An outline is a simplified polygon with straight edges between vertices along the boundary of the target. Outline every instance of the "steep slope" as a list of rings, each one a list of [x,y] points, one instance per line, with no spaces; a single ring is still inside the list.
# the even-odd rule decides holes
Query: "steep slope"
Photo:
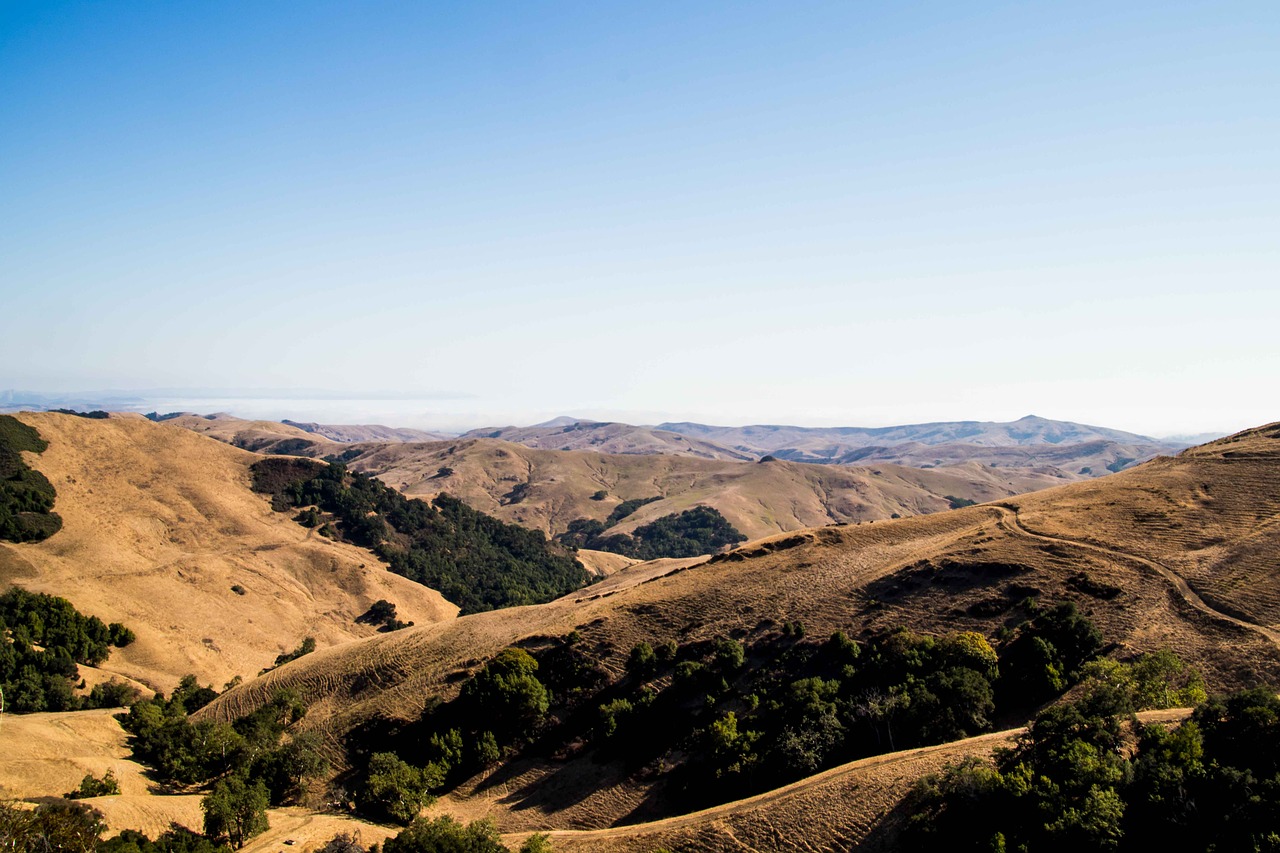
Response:
[[[1280,428],[1273,426],[1098,481],[1072,484],[983,506],[903,520],[812,530],[756,542],[708,562],[632,567],[591,588],[546,605],[464,618],[320,652],[236,689],[205,712],[227,718],[254,708],[282,685],[299,690],[313,706],[307,722],[335,736],[378,719],[415,720],[430,697],[454,696],[463,677],[503,648],[517,643],[536,650],[574,630],[616,678],[633,644],[777,636],[779,624],[801,619],[810,636],[823,637],[838,629],[863,637],[905,627],[920,631],[976,630],[990,636],[1021,618],[1021,600],[1031,595],[1045,602],[1074,601],[1097,625],[1116,655],[1168,647],[1202,671],[1214,690],[1275,681],[1280,675],[1280,631],[1272,614],[1229,613],[1217,599],[1194,588],[1230,568],[1242,588],[1266,589],[1276,581],[1273,561],[1234,559],[1254,546],[1274,555],[1280,491]],[[664,799],[662,770],[640,772],[585,751],[551,755],[532,753],[466,782],[447,797],[444,809],[491,815],[507,830],[601,828],[662,818],[679,811],[680,803]],[[723,837],[724,825],[710,819],[701,830]]]
[[[401,619],[421,624],[452,618],[457,609],[437,593],[386,571],[367,551],[332,543],[273,511],[265,497],[251,492],[249,466],[260,457],[186,431],[133,416],[94,421],[60,414],[20,414],[50,445],[42,455],[24,454],[29,464],[47,476],[57,490],[56,510],[63,518],[63,529],[41,544],[0,544],[0,583],[67,597],[81,612],[124,623],[137,633],[137,643],[113,653],[104,669],[168,690],[188,671],[217,686],[236,675],[250,677],[311,634],[323,647],[373,633],[353,620],[379,598],[397,603]]]

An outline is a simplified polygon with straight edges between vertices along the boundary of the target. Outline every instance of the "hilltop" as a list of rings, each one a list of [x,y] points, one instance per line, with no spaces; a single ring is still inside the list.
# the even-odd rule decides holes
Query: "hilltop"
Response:
[[[969,629],[990,638],[1026,619],[1026,600],[1072,603],[1096,625],[1114,657],[1168,647],[1203,673],[1211,690],[1231,689],[1280,679],[1280,593],[1271,556],[1280,544],[1280,469],[1280,426],[1272,424],[1104,479],[1075,483],[952,512],[892,521],[809,530],[749,543],[720,558],[628,568],[607,581],[549,604],[472,616],[318,652],[232,691],[207,708],[207,716],[227,718],[248,712],[284,685],[300,692],[314,709],[306,721],[340,742],[342,734],[417,721],[429,696],[449,700],[482,663],[511,645],[546,654],[572,633],[612,683],[625,677],[629,649],[644,641],[656,647],[672,639],[687,649],[733,637],[756,651],[795,643],[794,623],[818,639],[840,630],[867,641],[902,627],[929,635]],[[594,829],[665,819],[681,809],[665,790],[669,777],[661,764],[636,769],[582,744],[553,754],[528,751],[458,785],[439,807],[445,812],[492,816],[505,830]],[[866,836],[904,788],[899,787],[852,814],[810,809],[802,798],[773,797],[767,824],[804,828],[804,837],[831,837],[829,821],[843,821],[842,844],[850,846]],[[687,819],[692,837],[723,840],[724,826],[716,811]],[[607,849],[606,835],[581,849]],[[760,663],[749,650],[744,673]]]

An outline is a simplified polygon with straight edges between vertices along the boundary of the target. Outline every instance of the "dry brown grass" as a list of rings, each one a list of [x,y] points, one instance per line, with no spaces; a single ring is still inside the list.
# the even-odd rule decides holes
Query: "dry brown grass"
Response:
[[[839,522],[864,521],[948,510],[947,495],[983,502],[1072,480],[1057,469],[995,469],[974,463],[940,469],[921,469],[888,464],[866,467],[830,466],[776,461],[761,463],[661,455],[620,455],[581,451],[538,450],[495,440],[483,439],[442,443],[379,445],[349,464],[412,496],[428,498],[446,491],[485,513],[554,535],[565,530],[572,520],[585,517],[603,521],[624,499],[663,498],[641,508],[615,528],[624,534],[656,518],[700,505],[713,506],[749,538]],[[516,503],[509,498],[514,487],[528,483],[525,495]],[[609,495],[602,501],[590,499],[601,489]],[[448,467],[454,473],[440,477],[439,470]]]
[[[48,477],[58,491],[56,508],[65,521],[63,529],[45,542],[19,545],[0,543],[0,582],[66,597],[82,612],[126,624],[138,634],[135,644],[113,653],[102,669],[168,691],[188,671],[218,687],[237,674],[249,678],[311,634],[323,648],[373,633],[353,620],[378,599],[395,601],[402,619],[422,624],[452,618],[457,609],[433,591],[386,571],[368,552],[326,540],[271,509],[265,497],[251,492],[249,469],[256,456],[185,430],[136,418],[93,420],[55,414],[23,414],[19,418],[39,430],[50,446],[42,455],[27,454],[28,462]]]
[[[781,621],[801,619],[814,637],[841,630],[860,636],[905,626],[928,633],[969,628],[987,633],[1020,620],[1017,599],[1031,594],[1045,601],[1073,600],[1091,617],[1121,656],[1168,646],[1204,672],[1212,688],[1224,689],[1280,679],[1276,632],[1222,609],[1180,579],[1218,554],[1232,554],[1268,535],[1280,510],[1280,438],[1263,437],[1234,457],[1207,448],[1177,459],[1162,459],[1104,480],[1072,484],[990,505],[891,522],[816,529],[746,544],[727,560],[633,567],[573,596],[546,605],[483,614],[352,644],[297,662],[216,702],[207,713],[228,717],[252,709],[280,685],[295,687],[314,703],[308,722],[336,736],[372,716],[415,719],[429,696],[451,696],[460,675],[509,644],[578,631],[616,673],[633,643],[750,635]],[[636,818],[641,803],[652,802],[653,782],[627,774],[619,766],[522,760],[463,785],[442,806],[469,816],[489,814],[506,830],[606,828]],[[1257,589],[1273,582],[1274,566],[1261,559],[1238,568]],[[807,805],[803,814],[771,818],[800,828],[828,813]],[[841,821],[875,822],[857,807]],[[1200,539],[1170,536],[1168,530],[1192,530]],[[714,820],[698,830],[723,835]],[[1111,598],[1097,592],[1109,584],[1119,591]]]

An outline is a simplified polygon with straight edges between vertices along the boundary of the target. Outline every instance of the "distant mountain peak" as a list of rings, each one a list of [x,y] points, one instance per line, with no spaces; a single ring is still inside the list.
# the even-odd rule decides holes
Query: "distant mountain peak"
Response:
[[[545,422],[533,425],[536,428],[552,428],[572,426],[580,424],[591,424],[598,423],[597,421],[569,416],[560,416]]]

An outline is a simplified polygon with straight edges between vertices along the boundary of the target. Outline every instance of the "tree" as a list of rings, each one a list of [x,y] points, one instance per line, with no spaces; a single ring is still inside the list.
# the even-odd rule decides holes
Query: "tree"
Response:
[[[41,805],[32,810],[21,809],[9,804],[0,803],[0,850],[19,852],[42,853],[56,851],[68,853],[94,853],[97,849],[100,837],[106,828],[100,812],[81,803],[55,802]]]
[[[248,839],[268,829],[269,825],[266,813],[269,803],[269,790],[260,780],[251,784],[242,776],[234,774],[217,782],[212,790],[201,802],[204,818],[205,835],[215,838],[225,838],[237,848],[241,848]]]
[[[419,818],[395,837],[388,839],[383,846],[383,853],[509,853],[493,824],[486,820],[475,821],[465,826],[455,819],[447,815],[431,820]]]
[[[443,773],[434,767],[427,770],[409,765],[393,753],[376,753],[371,757],[365,785],[357,794],[357,800],[362,809],[372,813],[381,815],[395,822],[407,825],[414,820],[422,809],[434,802],[434,797],[430,795],[428,789],[443,782]]]
[[[535,675],[540,665],[528,652],[517,648],[509,648],[498,654],[485,667],[463,686],[460,697],[464,707],[470,711],[478,729],[492,731],[501,743],[509,743],[529,736],[543,719],[549,709],[550,698],[547,690]]]

